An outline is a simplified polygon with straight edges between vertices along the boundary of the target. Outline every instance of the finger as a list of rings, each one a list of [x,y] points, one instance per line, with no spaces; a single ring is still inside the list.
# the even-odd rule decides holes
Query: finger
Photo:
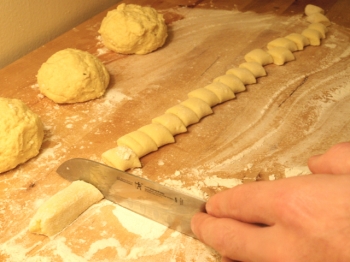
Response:
[[[220,217],[233,218],[233,219],[248,223],[254,223],[268,225],[273,225],[276,220],[276,215],[273,207],[273,203],[275,200],[276,190],[279,190],[277,183],[278,181],[265,182],[261,181],[262,182],[251,183],[234,187],[234,188],[224,191],[213,196],[207,201],[206,208],[207,213],[216,217]]]
[[[335,145],[328,150],[325,154],[321,155],[314,156],[309,158],[308,163],[309,168],[313,173],[324,174],[350,174],[350,142],[345,142],[341,143]]]
[[[204,213],[197,213],[192,219],[192,230],[199,240],[218,251],[224,258],[228,258],[232,260],[245,261],[258,261],[261,256],[261,243],[265,243],[267,242],[264,238],[264,228],[257,226],[240,222],[232,219],[224,218],[216,218]]]

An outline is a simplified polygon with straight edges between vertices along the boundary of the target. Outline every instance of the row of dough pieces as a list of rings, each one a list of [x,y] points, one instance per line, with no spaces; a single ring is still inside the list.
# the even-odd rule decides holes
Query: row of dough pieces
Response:
[[[245,55],[246,62],[235,68],[228,70],[225,75],[215,78],[210,85],[194,90],[188,94],[189,98],[177,105],[168,109],[164,114],[152,120],[152,124],[147,125],[118,139],[118,147],[109,150],[102,154],[103,161],[107,164],[122,170],[141,166],[139,158],[153,151],[166,144],[175,142],[174,135],[187,131],[187,126],[196,123],[202,118],[212,113],[211,107],[234,98],[236,93],[246,90],[244,85],[256,83],[256,77],[266,76],[266,72],[263,66],[271,63],[282,64],[295,59],[291,50],[302,50],[307,45],[319,45],[320,41],[314,43],[311,36],[302,35],[291,34],[292,38],[285,38],[292,40],[298,48],[292,47],[281,47],[286,40],[280,38],[272,41],[268,44],[267,51],[256,49]],[[58,233],[71,223],[90,206],[104,198],[99,190],[90,184],[83,181],[75,181],[69,186],[56,194],[41,206],[31,220],[29,227],[30,232],[52,236]],[[321,33],[315,33],[319,40],[325,37],[327,30],[325,26],[313,23],[307,28]],[[285,53],[292,54],[294,59],[287,58]],[[284,52],[275,52],[279,48]]]
[[[304,49],[307,45],[319,46],[321,42],[326,36],[328,29],[323,23],[317,22],[312,24],[300,34],[295,33],[273,40],[267,44],[267,51],[260,49],[255,49],[245,55],[246,62],[239,65],[239,67],[230,69],[225,74],[214,79],[212,83],[204,87],[191,91],[188,95],[188,99],[170,108],[162,115],[153,119],[151,124],[142,127],[119,138],[117,141],[118,146],[107,151],[102,154],[102,161],[106,164],[121,170],[125,170],[136,167],[142,167],[139,158],[156,150],[163,145],[175,142],[174,136],[187,131],[187,126],[198,122],[202,118],[213,113],[211,107],[229,100],[235,98],[235,93],[241,92],[245,90],[245,85],[256,83],[256,78],[266,76],[266,72],[263,66],[270,64],[282,65],[295,59],[293,52]]]

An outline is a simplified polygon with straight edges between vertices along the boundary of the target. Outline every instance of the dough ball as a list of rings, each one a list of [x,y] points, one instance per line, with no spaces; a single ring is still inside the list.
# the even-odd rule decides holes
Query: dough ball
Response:
[[[103,20],[99,32],[101,35],[103,44],[109,49],[118,53],[127,54],[146,54],[155,50],[163,45],[167,37],[167,28],[162,14],[157,13],[157,11],[150,7],[142,7],[138,5],[131,4],[127,5],[123,3],[113,10],[108,12],[107,16]]]
[[[135,152],[131,149],[125,146],[118,146],[118,147],[110,149],[111,150],[106,151],[101,155],[102,159],[105,164],[123,171],[133,168],[137,167],[141,167],[141,163],[138,157]]]
[[[109,83],[110,76],[104,65],[93,55],[87,52],[75,49],[64,49],[52,55],[40,68],[37,75],[37,79],[40,91],[46,96],[57,103],[70,103],[83,102],[100,97],[103,95]]]
[[[14,168],[18,165],[25,162],[38,154],[41,147],[44,135],[43,125],[39,117],[34,113],[21,101],[16,99],[0,98],[0,173],[7,171]]]

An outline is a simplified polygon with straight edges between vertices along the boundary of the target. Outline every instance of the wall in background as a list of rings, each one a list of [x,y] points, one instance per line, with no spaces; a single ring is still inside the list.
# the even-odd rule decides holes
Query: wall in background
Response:
[[[28,53],[67,31],[98,13],[117,3],[119,0],[32,0],[28,1],[18,0],[2,0],[0,10],[0,69]]]

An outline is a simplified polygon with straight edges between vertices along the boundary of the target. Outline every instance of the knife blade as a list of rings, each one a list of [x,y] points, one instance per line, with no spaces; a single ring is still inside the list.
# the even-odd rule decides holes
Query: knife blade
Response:
[[[121,206],[175,230],[192,237],[196,238],[191,229],[191,219],[194,214],[198,212],[205,212],[205,202],[201,199],[189,195],[154,182],[91,160],[80,158],[73,158],[62,163],[56,171],[60,176],[70,181],[82,180],[93,185],[102,192],[105,198]]]

